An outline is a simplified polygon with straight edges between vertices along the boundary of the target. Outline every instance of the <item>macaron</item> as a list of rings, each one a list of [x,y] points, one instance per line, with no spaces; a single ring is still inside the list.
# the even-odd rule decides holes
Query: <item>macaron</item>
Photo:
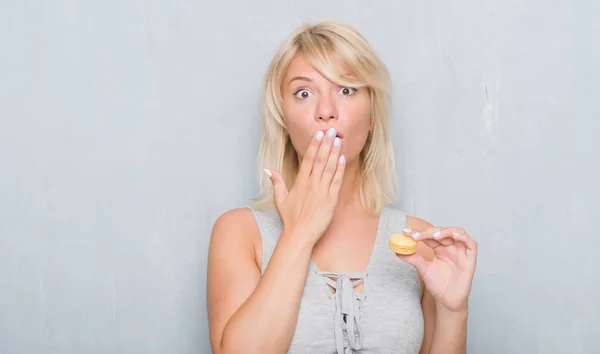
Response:
[[[389,240],[389,246],[391,250],[398,254],[403,255],[410,255],[415,253],[417,248],[417,243],[414,239],[403,234],[392,234]]]

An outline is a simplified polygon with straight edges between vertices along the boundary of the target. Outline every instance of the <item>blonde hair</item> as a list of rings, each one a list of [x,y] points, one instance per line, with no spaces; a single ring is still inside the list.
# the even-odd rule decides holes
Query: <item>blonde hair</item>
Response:
[[[281,87],[288,65],[297,54],[301,55],[325,77],[336,84],[355,88],[367,87],[371,100],[371,117],[373,128],[360,155],[360,200],[365,209],[374,214],[378,215],[383,207],[394,202],[396,197],[396,180],[393,149],[389,132],[389,94],[390,88],[389,75],[386,67],[376,55],[364,37],[347,24],[327,21],[312,25],[304,25],[299,28],[286,40],[273,57],[265,76],[263,108],[264,112],[258,160],[259,164],[259,196],[255,198],[253,207],[260,209],[274,210],[272,183],[263,172],[263,167],[280,171],[289,190],[293,185],[299,166],[298,156],[287,133],[285,120],[283,116]],[[334,65],[333,57],[341,59],[345,67],[340,69]],[[350,70],[349,76],[339,70]]]

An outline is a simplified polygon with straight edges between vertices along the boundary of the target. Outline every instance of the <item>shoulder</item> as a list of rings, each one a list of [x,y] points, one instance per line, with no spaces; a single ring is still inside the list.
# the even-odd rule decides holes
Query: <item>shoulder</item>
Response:
[[[422,230],[427,228],[432,227],[432,224],[420,218],[413,216],[409,215],[406,211],[400,208],[393,206],[388,206],[383,209],[389,215],[388,219],[391,219],[395,221],[399,219],[403,219],[402,221],[406,223],[406,227],[415,230]]]
[[[231,228],[240,228],[247,225],[254,223],[254,218],[252,212],[249,208],[236,208],[227,211],[220,215],[216,220],[213,227],[214,229]]]
[[[433,225],[429,222],[423,219],[414,216],[408,215],[407,216],[407,226],[412,229],[415,230],[423,230],[427,228],[433,227]]]
[[[227,211],[220,215],[214,223],[211,234],[210,244],[211,248],[234,248],[239,250],[241,248],[256,255],[257,250],[261,248],[261,244],[260,232],[253,213],[249,208],[236,208]]]
[[[252,211],[247,208],[236,208],[227,211],[220,215],[216,220],[213,226],[213,236],[219,235],[219,237],[224,234],[234,234],[239,235],[238,231],[244,231],[245,234],[249,231],[258,231]]]

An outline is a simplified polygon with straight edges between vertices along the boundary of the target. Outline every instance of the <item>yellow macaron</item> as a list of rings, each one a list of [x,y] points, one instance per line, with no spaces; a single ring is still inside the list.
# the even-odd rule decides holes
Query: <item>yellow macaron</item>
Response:
[[[403,255],[410,255],[415,253],[417,248],[417,243],[414,239],[403,234],[392,234],[389,240],[389,246],[391,250],[398,254]]]

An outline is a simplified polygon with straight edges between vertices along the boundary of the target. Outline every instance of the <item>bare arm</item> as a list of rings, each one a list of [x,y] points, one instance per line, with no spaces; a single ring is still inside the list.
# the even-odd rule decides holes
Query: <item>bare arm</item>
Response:
[[[260,236],[250,211],[240,209],[226,213],[214,225],[209,254],[207,288],[207,301],[212,350],[218,354],[241,353],[285,353],[292,339],[297,320],[299,305],[313,247],[330,223],[337,202],[345,168],[345,160],[340,157],[341,140],[333,132],[326,137],[320,132],[312,140],[303,159],[301,167],[292,189],[288,192],[284,179],[278,171],[266,170],[273,184],[274,201],[284,227],[273,254],[262,276],[253,249]]]
[[[215,224],[211,241],[208,266],[207,294],[211,335],[211,346],[214,353],[285,353],[292,338],[296,323],[300,299],[307,272],[311,249],[307,242],[301,243],[293,239],[298,235],[282,235],[262,278],[247,230],[257,233],[256,226],[252,226],[253,218],[249,210],[235,210],[223,215]]]
[[[424,336],[420,354],[466,354],[467,317],[468,313],[466,308],[455,311],[451,311],[443,306],[438,306],[434,297],[428,289],[424,286],[424,282],[420,274],[421,284],[424,290],[421,301],[422,305],[424,320]],[[422,232],[433,227],[429,222],[413,217],[409,217],[408,221],[408,225],[413,231]],[[425,260],[430,261],[436,256],[432,248],[424,242],[419,242],[417,251]]]
[[[466,353],[467,317],[467,310],[455,311],[450,311],[441,307],[436,306],[435,300],[429,291],[425,289],[422,302],[425,325],[425,334],[420,354],[435,354],[439,353],[448,354],[462,354]]]
[[[465,309],[458,311],[451,311],[440,306],[436,306],[435,317],[435,328],[429,354],[435,354],[439,353],[450,354],[466,354],[467,317],[467,310]]]

